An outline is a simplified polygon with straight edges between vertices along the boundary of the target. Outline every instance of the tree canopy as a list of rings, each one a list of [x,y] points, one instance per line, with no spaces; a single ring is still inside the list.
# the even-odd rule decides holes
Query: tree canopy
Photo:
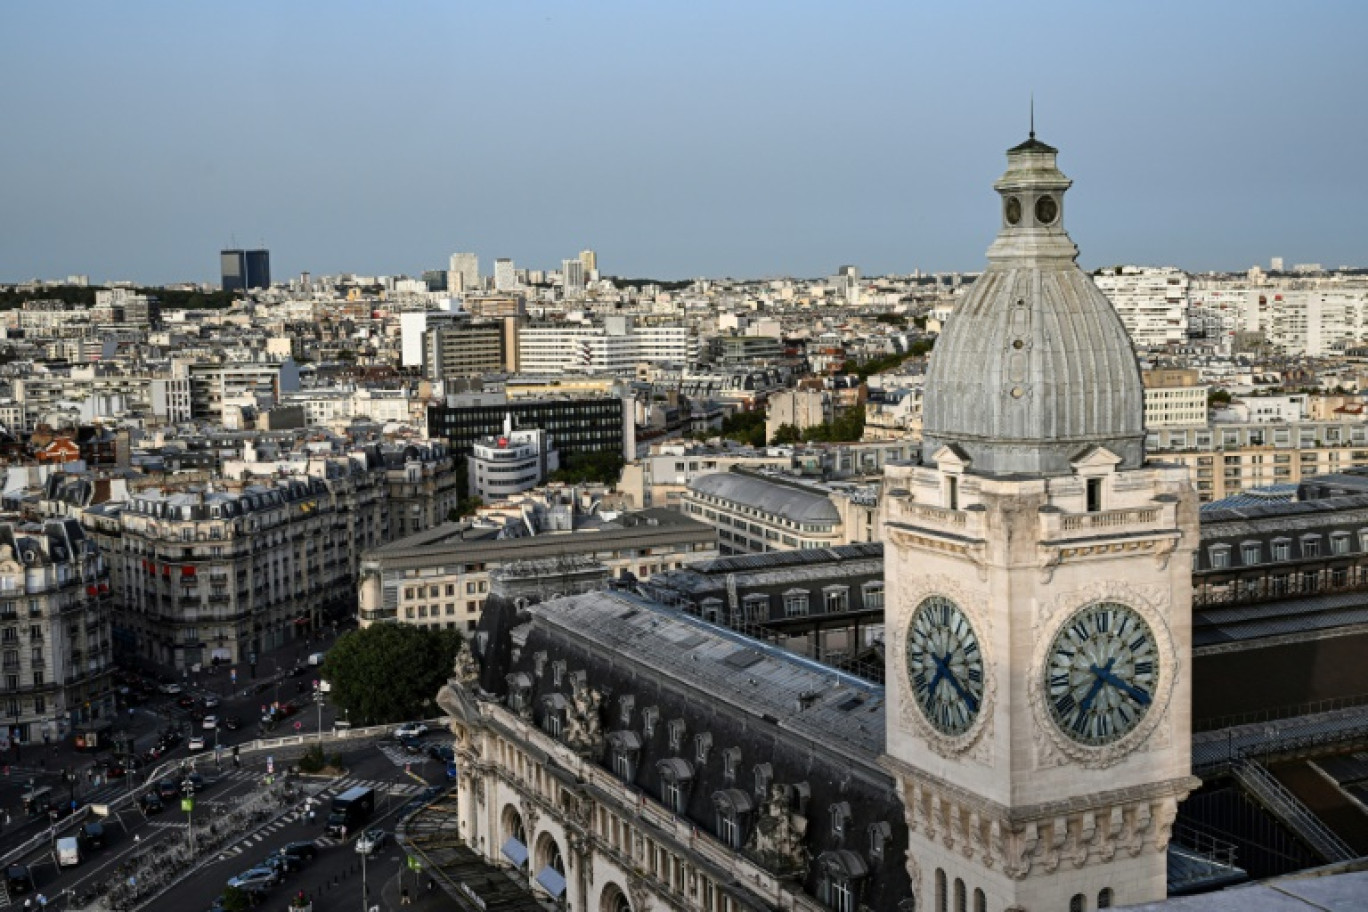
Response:
[[[560,469],[550,475],[549,481],[571,484],[599,483],[616,485],[621,477],[624,461],[619,451],[602,451],[576,452],[568,455],[563,461]]]
[[[327,653],[321,673],[331,685],[331,700],[354,723],[365,725],[382,724],[429,717],[435,713],[435,696],[451,675],[455,657],[463,638],[458,631],[432,629],[400,623],[379,623],[344,634]]]

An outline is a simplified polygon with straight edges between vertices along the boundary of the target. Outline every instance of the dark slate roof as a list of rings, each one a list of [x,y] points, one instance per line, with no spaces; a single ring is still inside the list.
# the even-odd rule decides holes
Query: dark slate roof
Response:
[[[1288,634],[1305,633],[1359,624],[1368,623],[1368,592],[1359,591],[1319,595],[1304,595],[1276,601],[1234,603],[1193,607],[1193,647],[1199,647]]]
[[[604,693],[602,723],[606,739],[639,751],[633,788],[658,801],[665,775],[687,764],[690,781],[684,815],[701,830],[716,832],[715,797],[758,807],[756,768],[768,766],[772,785],[788,787],[794,808],[808,819],[804,844],[810,862],[800,878],[808,895],[817,894],[820,859],[851,848],[864,853],[873,824],[886,824],[889,838],[882,863],[869,863],[869,876],[862,881],[861,903],[872,909],[893,910],[910,892],[903,857],[908,844],[902,806],[890,776],[876,762],[884,748],[884,688],[625,592],[594,592],[520,609],[496,594],[488,599],[474,643],[481,662],[481,687],[496,696],[506,696],[508,675],[522,676],[531,684],[530,701],[538,726],[558,695],[569,699],[573,675],[583,671],[587,685]],[[849,807],[844,839],[833,831],[833,812]],[[670,722],[684,723],[679,749],[670,746]],[[696,736],[708,734],[712,745],[700,763]],[[654,708],[657,722],[648,730],[643,723],[643,710]],[[733,756],[734,777],[726,776],[723,756]],[[625,719],[621,698],[630,695],[635,702]],[[610,745],[596,761],[610,767]],[[557,685],[555,665],[564,662],[564,673]]]
[[[1058,153],[1057,149],[1037,139],[1033,130],[1027,140],[1011,148],[1009,152],[1037,152]]]

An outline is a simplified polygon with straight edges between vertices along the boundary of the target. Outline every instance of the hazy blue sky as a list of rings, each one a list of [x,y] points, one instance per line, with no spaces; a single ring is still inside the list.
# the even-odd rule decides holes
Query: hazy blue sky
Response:
[[[1280,254],[1289,262],[1368,263],[1367,4],[1224,2],[1067,3],[603,2],[126,2],[0,3],[0,282],[78,273],[144,281],[217,280],[217,249],[230,243],[269,246],[276,278],[309,272],[413,273],[444,266],[451,251],[476,250],[487,273],[497,255],[545,269],[590,246],[607,274],[666,277],[820,275],[852,262],[868,273],[981,268],[997,219],[992,183],[1004,169],[1003,151],[1026,136],[1028,96],[1035,91],[1039,137],[1061,148],[1060,167],[1075,180],[1067,216],[1085,266],[1127,262],[1238,270]]]

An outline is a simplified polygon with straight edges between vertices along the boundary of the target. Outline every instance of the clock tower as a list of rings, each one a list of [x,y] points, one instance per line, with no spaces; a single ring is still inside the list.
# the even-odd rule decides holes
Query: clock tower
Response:
[[[995,187],[1001,196],[999,233],[988,251],[989,265],[950,317],[931,357],[925,385],[921,464],[887,468],[882,519],[886,552],[888,705],[886,765],[898,784],[909,829],[908,865],[919,910],[1068,912],[1158,900],[1166,897],[1166,849],[1178,802],[1197,784],[1190,771],[1191,555],[1198,539],[1196,498],[1186,468],[1144,462],[1143,392],[1134,350],[1112,305],[1076,263],[1077,249],[1064,229],[1064,196],[1071,183],[1056,167],[1057,151],[1032,135],[1007,153],[1008,168]]]

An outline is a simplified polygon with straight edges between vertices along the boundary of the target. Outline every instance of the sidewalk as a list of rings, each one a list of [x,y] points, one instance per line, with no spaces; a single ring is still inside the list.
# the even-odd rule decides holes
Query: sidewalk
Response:
[[[432,880],[424,873],[415,873],[402,866],[399,872],[384,883],[379,895],[379,906],[387,912],[460,912],[464,908],[438,886],[428,887]],[[404,887],[408,890],[410,902],[405,905],[402,901]]]

